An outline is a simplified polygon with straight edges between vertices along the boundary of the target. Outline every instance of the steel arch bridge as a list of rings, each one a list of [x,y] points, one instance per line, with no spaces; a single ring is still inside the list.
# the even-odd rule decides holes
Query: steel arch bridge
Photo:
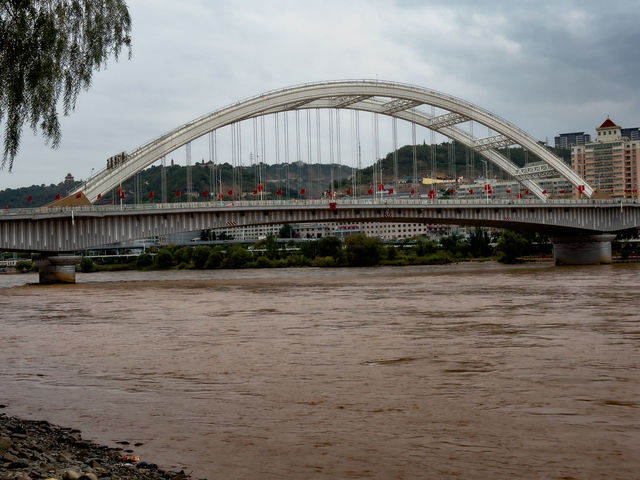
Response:
[[[420,125],[461,143],[477,152],[518,181],[541,200],[546,200],[546,194],[534,179],[540,176],[559,175],[590,198],[594,190],[577,174],[559,158],[535,139],[521,129],[487,110],[450,95],[417,86],[393,82],[372,80],[346,80],[305,84],[268,92],[228,106],[182,125],[126,154],[118,164],[100,171],[72,193],[70,197],[81,193],[92,203],[102,194],[115,188],[124,181],[171,152],[204,135],[222,127],[248,119],[281,112],[305,109],[349,109],[383,114]],[[533,167],[519,168],[497,149],[517,144],[544,162]],[[456,125],[472,121],[488,127],[497,134],[479,139]],[[418,109],[422,105],[433,106],[448,113],[432,115]]]

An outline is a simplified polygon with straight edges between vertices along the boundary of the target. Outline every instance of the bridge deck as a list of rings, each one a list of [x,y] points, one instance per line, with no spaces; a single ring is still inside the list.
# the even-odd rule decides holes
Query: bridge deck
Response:
[[[633,200],[619,201],[597,200],[550,200],[543,202],[528,200],[472,200],[388,199],[384,201],[369,199],[341,199],[331,209],[329,200],[215,202],[69,207],[58,207],[6,210],[0,213],[0,249],[11,250],[53,252],[68,252],[90,247],[188,231],[270,224],[300,223],[359,222],[398,222],[449,224],[528,230],[557,235],[615,232],[640,227],[640,204]]]

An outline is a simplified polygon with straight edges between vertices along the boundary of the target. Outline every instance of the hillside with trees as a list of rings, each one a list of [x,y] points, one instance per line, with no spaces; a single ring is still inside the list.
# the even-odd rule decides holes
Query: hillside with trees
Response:
[[[238,199],[241,191],[246,199],[255,198],[262,184],[262,199],[319,198],[331,189],[333,178],[333,189],[344,194],[356,182],[359,196],[365,194],[374,181],[374,165],[358,170],[345,165],[311,164],[300,162],[290,164],[242,166],[234,168],[229,162],[215,165],[202,162],[192,166],[189,173],[186,166],[172,165],[165,167],[166,186],[164,192],[166,203],[209,200],[221,191],[226,199]],[[468,181],[485,176],[485,167],[480,154],[472,152],[458,142],[447,142],[434,146],[423,144],[415,146],[416,168],[418,179],[434,176],[443,179],[453,179],[461,177]],[[59,195],[64,196],[83,182],[79,181],[72,184],[65,183],[46,185],[36,185],[0,191],[0,208],[16,208],[45,206]],[[122,183],[123,204],[163,202],[162,166],[155,164]],[[395,176],[401,181],[411,183],[414,173],[413,160],[415,147],[407,145],[397,149],[397,168],[394,152],[389,153],[375,165],[376,181],[382,170],[382,182],[386,184],[392,183]],[[501,152],[519,166],[538,161],[521,148],[502,149]],[[97,204],[113,204],[121,202],[117,190],[104,193]],[[507,175],[488,163],[489,177],[508,179]],[[557,150],[556,154],[568,162],[569,151]],[[187,176],[191,176],[191,186],[187,184]]]

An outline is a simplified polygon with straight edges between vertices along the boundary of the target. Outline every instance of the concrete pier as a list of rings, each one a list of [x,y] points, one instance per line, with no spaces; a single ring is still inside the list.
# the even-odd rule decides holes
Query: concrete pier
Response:
[[[72,283],[76,283],[76,274],[75,267],[81,261],[81,256],[57,256],[45,257],[37,261],[39,272],[39,284],[45,284]]]
[[[555,265],[586,265],[609,264],[612,262],[611,243],[616,237],[610,234],[602,234],[600,235],[593,235],[562,237],[552,238]]]

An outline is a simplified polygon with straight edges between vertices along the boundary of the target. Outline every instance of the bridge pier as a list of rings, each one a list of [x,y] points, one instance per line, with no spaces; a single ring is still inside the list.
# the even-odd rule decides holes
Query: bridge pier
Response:
[[[616,237],[615,235],[607,234],[591,235],[560,237],[552,238],[555,265],[586,265],[609,264],[612,262],[611,243]]]
[[[37,261],[39,272],[39,284],[76,283],[76,276],[75,267],[82,260],[80,256],[70,256],[58,256],[44,257]]]

